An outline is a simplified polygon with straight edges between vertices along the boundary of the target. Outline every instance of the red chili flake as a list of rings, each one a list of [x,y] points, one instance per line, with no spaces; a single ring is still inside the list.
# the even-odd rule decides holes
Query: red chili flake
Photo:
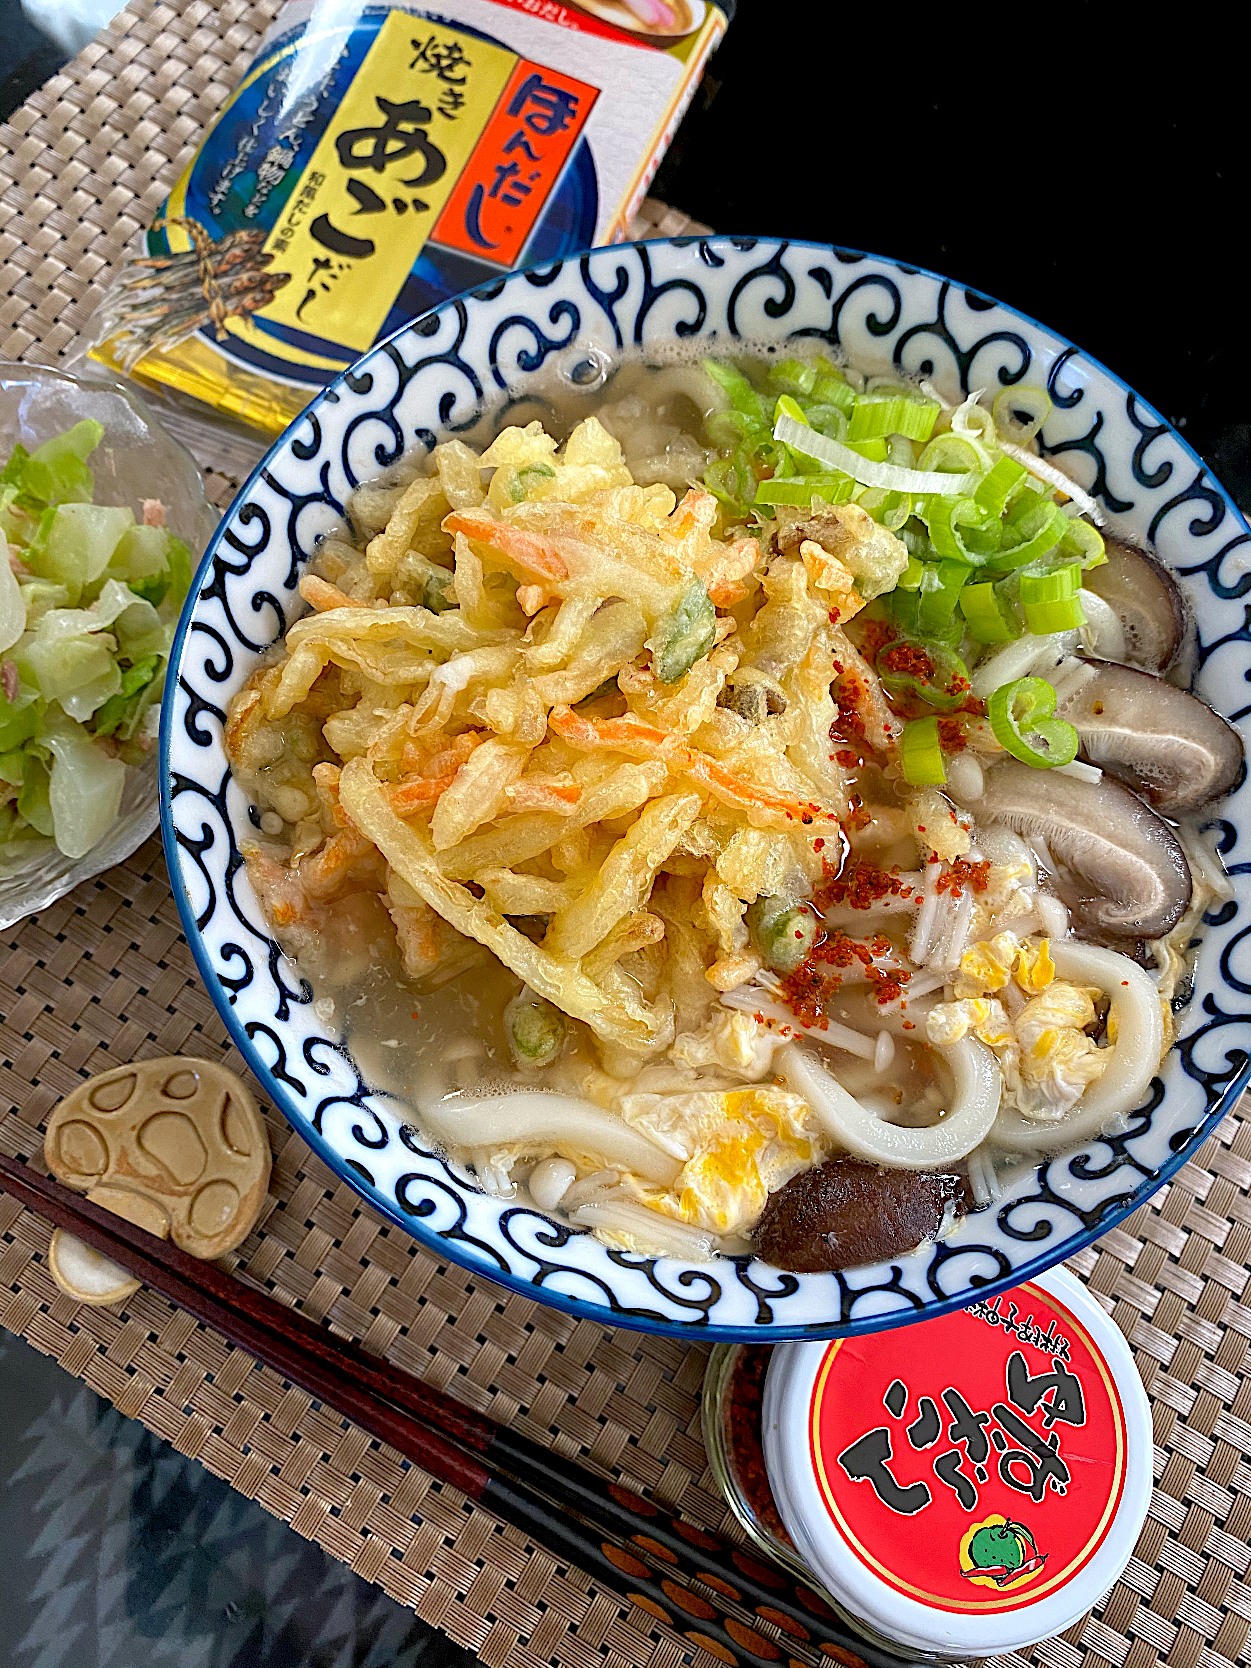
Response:
[[[885,646],[893,641],[898,634],[896,627],[884,620],[866,620],[862,626],[857,622],[860,649],[867,660],[874,661]],[[841,674],[842,668],[835,662],[837,671]]]
[[[885,1005],[903,996],[905,984],[911,977],[910,973],[902,971],[891,975],[879,974],[879,979],[870,979],[875,987],[874,991],[875,999],[879,1005]]]
[[[852,770],[859,769],[864,763],[863,757],[850,749],[841,748],[834,755],[836,761],[841,767]]]
[[[939,742],[943,752],[949,755],[963,751],[968,746],[968,739],[961,724],[953,718],[939,718],[937,722],[937,733]]]
[[[911,897],[912,887],[900,880],[897,868],[889,871],[868,862],[854,861],[839,873],[826,875],[815,889],[814,902],[820,912],[831,904],[845,905],[854,909],[868,909],[887,896]]]
[[[865,727],[857,706],[857,691],[861,687],[854,677],[846,675],[839,663],[835,661],[834,666],[838,678],[833,691],[840,716],[831,727],[831,741],[836,743],[843,739],[865,743]]]
[[[836,977],[820,973],[810,954],[803,964],[783,981],[781,999],[801,1022],[816,1029],[828,1029],[828,1020],[822,1010],[822,1005],[837,989],[841,981]]]
[[[941,894],[948,891],[953,899],[961,898],[966,883],[976,892],[984,892],[989,885],[990,860],[971,862],[964,858],[957,858],[951,865],[947,873],[940,875],[936,882],[936,891]]]
[[[764,1383],[773,1348],[766,1345],[740,1352],[733,1368],[729,1389],[727,1426],[734,1471],[741,1489],[758,1520],[764,1522],[775,1537],[788,1547],[793,1544],[778,1512],[769,1482],[762,1444],[762,1418]]]
[[[813,847],[814,851],[819,852],[824,849],[825,843],[824,837],[818,837],[813,842]]]
[[[818,974],[817,968],[821,963],[846,970],[858,961],[879,1005],[901,997],[911,974],[903,970],[888,971],[877,966],[874,959],[893,952],[894,947],[886,936],[878,933],[868,942],[860,941],[841,931],[835,931],[816,945],[800,968],[784,985],[784,999],[796,1012],[801,1002],[806,1010],[819,1011],[821,1003],[829,998],[838,987],[840,980]],[[828,1023],[821,1013],[818,1026],[825,1028]]]
[[[905,1030],[912,1030],[916,1028],[914,1023],[905,1019],[902,1024],[902,1028]]]
[[[934,663],[924,651],[912,645],[902,643],[891,647],[877,657],[879,666],[887,672],[901,676],[913,676],[922,681],[932,680],[934,673]]]

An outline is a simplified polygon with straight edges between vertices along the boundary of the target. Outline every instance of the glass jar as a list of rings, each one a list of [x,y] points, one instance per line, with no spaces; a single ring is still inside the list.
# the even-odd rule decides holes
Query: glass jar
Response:
[[[843,1339],[718,1348],[707,1368],[702,1421],[710,1466],[737,1522],[760,1550],[815,1589],[864,1644],[869,1659],[950,1664],[1019,1650],[1069,1628],[1103,1597],[1125,1568],[1144,1521],[1153,1483],[1150,1409],[1131,1353],[1118,1329],[1083,1283],[1061,1268],[939,1318]]]

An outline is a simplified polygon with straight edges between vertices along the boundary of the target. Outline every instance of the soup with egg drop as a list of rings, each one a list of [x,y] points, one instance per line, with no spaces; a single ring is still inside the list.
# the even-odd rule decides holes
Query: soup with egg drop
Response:
[[[321,542],[299,585],[308,607],[230,705],[225,743],[253,810],[247,876],[276,939],[312,985],[318,1015],[423,1135],[492,1195],[526,1201],[618,1247],[691,1261],[754,1252],[784,1269],[833,1269],[903,1254],[994,1199],[1004,1171],[1124,1126],[1173,1041],[1171,1009],[1204,908],[1228,886],[1198,822],[1242,767],[1237,733],[1185,688],[1188,614],[1166,566],[1102,528],[1099,507],[1038,454],[1048,396],[1024,387],[964,399],[813,356],[745,349],[732,359],[603,360],[586,350],[469,433],[408,457],[352,495],[344,531]]]

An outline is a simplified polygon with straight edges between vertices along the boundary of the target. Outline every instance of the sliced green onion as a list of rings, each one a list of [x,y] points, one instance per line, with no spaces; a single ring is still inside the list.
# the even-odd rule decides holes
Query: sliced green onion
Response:
[[[960,496],[972,493],[981,477],[975,474],[935,473],[897,467],[888,463],[876,463],[862,457],[845,445],[821,435],[807,424],[785,415],[775,423],[774,438],[833,469],[847,472],[864,485],[909,493]]]
[[[1032,603],[1049,603],[1075,597],[1081,586],[1082,572],[1080,562],[1071,562],[1048,568],[1042,571],[1028,569],[1022,572],[1019,579],[1020,597],[1023,607]]]
[[[423,606],[435,614],[453,609],[457,604],[452,587],[453,575],[446,570],[432,567],[425,577],[423,588]]]
[[[788,417],[800,423],[807,423],[807,418],[802,408],[794,398],[787,394],[782,394],[777,398],[774,409],[774,420],[775,426],[782,417]]]
[[[960,606],[970,634],[979,643],[993,644],[1013,641],[1022,634],[1022,624],[1009,600],[994,582],[985,581],[965,586],[960,595]]]
[[[878,655],[876,667],[881,684],[892,694],[914,696],[943,711],[956,710],[969,698],[970,680],[967,665],[953,648],[938,641],[904,637],[884,646]],[[919,664],[922,670],[908,669]]]
[[[1028,630],[1035,635],[1044,636],[1076,629],[1086,624],[1086,616],[1079,597],[1072,597],[1053,602],[1023,605]]]
[[[907,566],[896,582],[896,589],[908,591],[915,591],[919,589],[924,569],[922,562],[915,556],[910,554]]]
[[[1023,384],[1001,390],[993,403],[993,412],[996,428],[1009,440],[1019,445],[1030,441],[1041,429],[1052,409],[1052,401],[1046,390],[1034,386]]]
[[[962,527],[981,532],[988,530],[996,518],[980,506],[973,497],[964,496],[955,498],[940,498],[929,501],[920,512],[926,524],[933,546],[939,557],[960,561],[970,565],[978,565],[983,559],[982,555],[969,549],[960,533]]]
[[[1026,471],[1023,465],[1008,457],[1001,457],[979,484],[973,496],[981,507],[998,515],[1002,513],[1009,494],[1025,477]]]
[[[1038,572],[1036,567],[1023,569],[1019,578],[1019,596],[1028,629],[1038,636],[1075,629],[1087,622],[1079,596],[1082,577],[1081,563],[1073,561]]]
[[[749,907],[746,917],[747,924],[767,967],[784,974],[794,972],[806,957],[815,939],[818,922],[811,908],[779,896],[761,896]]]
[[[789,357],[770,366],[767,376],[769,386],[786,394],[807,397],[811,395],[818,376],[818,370],[816,364]]]
[[[809,402],[806,407],[806,420],[811,427],[830,438],[845,442],[849,421],[841,408],[831,403],[817,403]]]
[[[962,403],[951,412],[949,425],[951,433],[968,439],[985,457],[984,466],[990,468],[990,455],[986,448],[999,444],[992,412],[980,404],[984,388],[971,392]]]
[[[658,622],[655,636],[647,641],[653,652],[653,665],[657,677],[665,684],[674,683],[688,671],[692,665],[712,648],[715,638],[716,619],[714,606],[702,581],[696,577],[691,580],[674,610]]]
[[[853,440],[900,435],[913,440],[925,441],[929,439],[940,410],[937,402],[919,400],[906,395],[887,396],[865,395],[858,398],[850,415],[849,439]]]
[[[856,484],[849,475],[814,474],[780,479],[775,478],[761,481],[756,488],[754,502],[760,505],[787,505],[807,508],[814,498],[833,503],[841,503],[850,500]]]
[[[542,480],[555,480],[555,469],[549,465],[534,462],[517,469],[510,485],[510,497],[515,504],[525,500],[529,491]]]
[[[705,472],[704,479],[705,485],[725,508],[735,515],[746,514],[747,507],[752,501],[756,488],[755,474],[745,470],[732,458],[714,459]]]
[[[701,362],[705,371],[727,396],[732,408],[763,424],[767,422],[767,407],[764,399],[743,374],[731,365],[721,361],[706,359]]]
[[[965,623],[958,611],[954,610],[946,621],[923,631],[921,623],[921,610],[924,599],[920,585],[916,590],[907,590],[897,587],[882,599],[891,618],[903,634],[913,637],[924,637],[926,642],[951,647],[958,645],[964,633]],[[934,564],[926,562],[923,566],[922,585],[926,574],[933,572]]]
[[[940,785],[946,782],[946,773],[938,731],[938,718],[931,716],[909,721],[905,724],[901,741],[901,760],[905,780],[912,785]]]
[[[870,438],[853,442],[847,442],[847,449],[864,459],[875,462],[885,462],[888,458],[888,446],[885,438]]]
[[[950,473],[973,472],[980,478],[986,467],[978,448],[967,438],[947,431],[934,437],[922,452],[917,464],[921,469]]]
[[[562,1050],[566,1033],[566,1023],[562,1014],[550,1003],[524,987],[505,1007],[504,1016],[505,1031],[510,1050],[517,1065],[523,1067],[542,1067],[552,1062]]]
[[[863,489],[858,501],[859,505],[878,523],[893,532],[897,532],[912,515],[912,498],[908,493],[889,492],[876,488]]]
[[[1105,542],[1098,529],[1086,521],[1066,515],[1068,526],[1060,543],[1063,549],[1076,551],[1083,569],[1089,570],[1107,562]]]
[[[730,408],[710,414],[704,428],[708,439],[718,447],[731,447],[745,440],[762,441],[770,436],[767,422],[752,417],[738,410]]]
[[[986,566],[997,572],[1009,571],[1038,560],[1060,542],[1069,523],[1059,506],[1034,494],[1027,494],[1035,500],[1026,506],[1020,517],[1014,513],[1008,519],[1005,532],[1016,537],[1016,542],[1005,544],[986,562]]]
[[[1077,755],[1079,739],[1076,729],[1066,721],[1055,718],[1056,692],[1050,683],[1039,677],[1023,677],[1001,686],[988,697],[987,711],[994,735],[1007,752],[1022,762],[1037,768],[1053,768],[1070,763]]]
[[[857,400],[856,392],[836,370],[829,370],[818,376],[811,391],[811,397],[815,405],[829,404],[838,407],[844,414],[848,414],[853,410]]]
[[[919,590],[920,603],[918,621],[922,636],[938,636],[951,624],[962,588],[972,571],[967,563],[957,560],[941,560],[935,564],[927,564]]]

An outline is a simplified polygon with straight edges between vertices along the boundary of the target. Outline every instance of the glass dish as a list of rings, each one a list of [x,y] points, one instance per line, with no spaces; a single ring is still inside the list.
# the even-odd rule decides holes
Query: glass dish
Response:
[[[166,505],[168,525],[186,541],[197,563],[217,524],[218,515],[207,499],[202,477],[190,453],[164,431],[143,401],[119,383],[105,377],[79,378],[48,367],[0,361],[0,458],[6,457],[18,441],[30,450],[80,420],[92,417],[102,424],[106,435],[89,462],[96,479],[95,498],[98,503],[126,504],[138,511],[143,498],[158,498]],[[142,768],[129,770],[119,816],[107,834],[81,859],[68,858],[49,840],[26,841],[13,857],[0,856],[0,928],[6,929],[43,909],[83,881],[98,875],[131,855],[154,831],[159,821],[159,753],[155,747]]]

